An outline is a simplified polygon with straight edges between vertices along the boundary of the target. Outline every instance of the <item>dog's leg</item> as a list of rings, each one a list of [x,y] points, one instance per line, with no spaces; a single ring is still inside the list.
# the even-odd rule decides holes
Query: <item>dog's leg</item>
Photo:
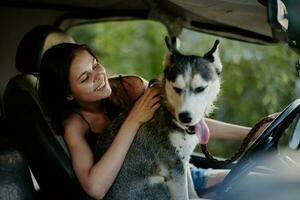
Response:
[[[184,174],[178,174],[178,172],[174,172],[173,174],[171,170],[171,174],[172,178],[166,181],[169,190],[171,197],[172,200],[187,200],[188,198],[188,191],[186,173],[186,169]]]
[[[161,176],[152,176],[148,178],[149,183],[150,185],[161,184],[165,182],[165,177]]]

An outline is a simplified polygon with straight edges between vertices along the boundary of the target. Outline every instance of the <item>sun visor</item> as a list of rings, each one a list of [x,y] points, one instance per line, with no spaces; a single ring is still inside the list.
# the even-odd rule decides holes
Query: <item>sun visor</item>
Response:
[[[290,47],[295,50],[299,55],[300,53],[300,1],[298,0],[285,0],[285,2],[287,9],[288,20],[289,22],[287,33],[288,37],[288,42]]]
[[[294,0],[269,0],[268,3],[268,21],[271,26],[275,31],[280,32],[284,32],[284,33],[286,37],[286,41],[293,50],[300,54],[300,1]]]

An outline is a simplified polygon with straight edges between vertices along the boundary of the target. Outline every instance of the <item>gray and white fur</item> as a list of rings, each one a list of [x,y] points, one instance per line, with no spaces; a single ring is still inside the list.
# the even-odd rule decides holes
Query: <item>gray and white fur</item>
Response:
[[[222,69],[217,50],[219,41],[216,41],[212,49],[202,57],[193,55],[182,55],[176,48],[175,42],[171,42],[166,36],[166,43],[170,53],[165,64],[164,75],[161,81],[161,94],[163,98],[160,107],[156,112],[151,120],[143,124],[138,131],[134,140],[127,154],[119,173],[110,189],[104,199],[128,199],[133,200],[158,199],[162,200],[166,199],[183,200],[191,198],[197,198],[191,179],[189,164],[190,156],[199,142],[199,138],[194,134],[186,129],[192,127],[200,121],[206,114],[210,112],[214,101],[220,89],[220,81],[219,76]],[[115,135],[129,112],[124,112],[115,119],[107,131],[99,136],[96,148],[96,157],[99,159],[105,152],[114,139]]]

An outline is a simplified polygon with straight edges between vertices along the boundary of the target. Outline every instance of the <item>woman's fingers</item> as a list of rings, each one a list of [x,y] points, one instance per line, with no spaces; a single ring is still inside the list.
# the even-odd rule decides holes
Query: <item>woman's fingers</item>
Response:
[[[278,112],[274,113],[267,116],[270,117],[274,119],[282,112]]]
[[[159,102],[160,102],[161,97],[159,96],[159,92],[157,89],[153,88],[148,88],[143,95],[143,96],[140,97],[135,104],[130,113],[131,115],[131,117],[139,122],[145,122],[151,119],[153,116],[156,110],[159,108],[160,104]]]
[[[153,111],[157,110],[160,106],[160,103],[156,103],[153,107],[152,105],[152,109],[151,107],[152,111]]]
[[[156,96],[150,100],[149,105],[151,108],[153,106],[159,102],[161,98],[158,96]]]
[[[153,88],[148,88],[145,93],[144,96],[145,100],[149,99],[147,100],[149,100],[153,98],[155,96],[159,95],[159,91],[157,89]]]
[[[156,103],[157,102],[157,98],[155,97],[159,97],[159,93],[156,89],[152,88],[148,88],[145,92],[143,96],[138,100],[141,105],[150,106],[150,107]],[[154,99],[156,100],[153,100]]]

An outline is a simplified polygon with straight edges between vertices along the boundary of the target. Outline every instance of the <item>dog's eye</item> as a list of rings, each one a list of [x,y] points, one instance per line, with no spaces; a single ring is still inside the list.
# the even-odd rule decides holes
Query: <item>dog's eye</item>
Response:
[[[207,86],[203,86],[205,87],[197,87],[194,91],[195,93],[199,93],[204,91],[205,90]]]
[[[182,89],[175,87],[173,87],[176,92],[176,93],[181,94],[182,90]]]

